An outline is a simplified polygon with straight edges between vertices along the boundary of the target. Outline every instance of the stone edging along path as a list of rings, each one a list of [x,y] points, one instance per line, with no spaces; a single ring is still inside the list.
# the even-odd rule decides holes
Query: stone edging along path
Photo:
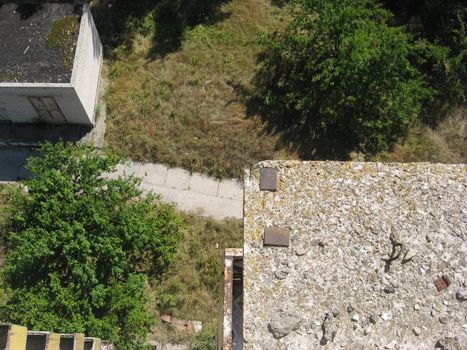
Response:
[[[191,212],[204,216],[211,216],[217,219],[223,219],[229,217],[242,219],[243,215],[243,184],[235,179],[220,180],[197,173],[192,173],[180,168],[169,168],[164,165],[158,164],[134,162],[118,165],[116,172],[107,176],[113,177],[121,175],[134,175],[142,178],[141,189],[145,191],[151,191],[161,196],[162,201],[175,203],[179,210]],[[28,177],[28,173],[24,168],[25,160],[33,153],[29,148],[0,148],[0,183],[16,182],[20,179]]]

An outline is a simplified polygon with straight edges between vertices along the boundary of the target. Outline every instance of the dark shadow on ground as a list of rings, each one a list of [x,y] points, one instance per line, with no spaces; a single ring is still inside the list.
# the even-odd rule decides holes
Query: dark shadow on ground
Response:
[[[35,14],[36,12],[42,8],[42,4],[34,4],[24,3],[26,4],[21,4],[16,8],[16,12],[20,13],[20,18],[23,20],[28,18]]]
[[[0,182],[5,181],[15,181],[29,177],[30,173],[25,168],[26,159],[35,154],[35,149],[42,143],[48,141],[54,143],[61,140],[75,143],[81,141],[92,129],[91,127],[82,125],[59,125],[61,126],[42,124],[0,124]]]
[[[218,6],[231,0],[205,0],[207,5],[200,7],[195,5],[197,1],[189,0],[184,3],[193,2],[185,9],[178,8],[172,4],[162,3],[155,18],[156,24],[153,45],[147,58],[151,59],[163,57],[172,52],[179,50],[182,44],[183,36],[185,30],[193,27],[200,23],[211,25],[229,18],[231,14],[220,11]]]
[[[286,6],[290,1],[291,0],[271,0],[271,4],[278,7],[282,7],[281,8]]]
[[[253,91],[241,85],[234,82],[229,82],[229,85],[233,87],[238,95],[244,102],[247,107],[247,117],[252,118],[260,118],[264,123],[264,127],[259,136],[270,135],[275,135],[279,136],[279,140],[276,146],[276,150],[285,149],[290,152],[296,153],[302,160],[334,160],[345,161],[350,159],[350,153],[356,149],[355,144],[351,137],[343,137],[342,132],[336,129],[330,129],[326,130],[319,126],[319,121],[316,125],[304,124],[297,122],[298,118],[293,111],[282,111],[268,107],[264,102],[259,91]],[[254,80],[259,79],[258,76]]]
[[[28,157],[29,158],[34,152],[29,148],[23,147],[0,147],[0,182],[13,182],[30,177],[30,172],[24,168]]]
[[[183,34],[186,29],[201,23],[211,24],[224,19],[225,15],[219,11],[220,5],[231,0],[104,0],[100,0],[91,8],[107,57],[111,57],[117,47],[124,47],[130,51],[134,37],[139,34],[146,35],[152,35],[153,39],[152,47],[148,58],[162,57],[179,49],[183,38]]]
[[[247,104],[247,116],[259,116],[265,124],[263,133],[279,135],[279,142],[277,148],[284,148],[290,152],[294,152],[303,160],[334,160],[345,161],[350,159],[350,153],[355,150],[355,146],[350,138],[344,138],[342,134],[337,129],[323,129],[318,125],[302,124],[294,119],[292,112],[282,114],[277,111],[270,110],[258,97],[252,97]]]
[[[91,131],[92,127],[83,125],[62,125],[32,124],[0,124],[0,142],[4,145],[37,145],[45,141],[54,142],[61,140],[69,142],[79,142],[85,135]]]

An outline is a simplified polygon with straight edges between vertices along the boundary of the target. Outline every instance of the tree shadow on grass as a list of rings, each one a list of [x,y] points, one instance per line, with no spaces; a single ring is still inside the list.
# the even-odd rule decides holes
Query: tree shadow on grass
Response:
[[[336,128],[324,128],[320,126],[318,122],[314,124],[305,123],[301,124],[291,111],[283,112],[272,110],[267,106],[257,97],[252,97],[247,104],[247,116],[259,116],[265,124],[265,126],[262,132],[266,134],[279,135],[279,140],[276,146],[278,149],[283,148],[290,152],[296,153],[302,160],[334,160],[345,161],[350,159],[350,153],[355,150],[355,145],[351,137],[347,138],[343,137],[342,132]]]
[[[222,13],[219,8],[222,4],[231,0],[104,0],[100,0],[93,6],[93,15],[107,56],[111,57],[118,46],[131,51],[133,39],[138,35],[151,35],[153,40],[147,57],[151,59],[164,56],[180,49],[184,33],[186,29],[202,23],[212,24],[225,19],[229,14]]]
[[[100,0],[95,3],[92,9],[94,20],[107,56],[111,57],[115,48],[122,46],[130,49],[134,38],[139,32],[144,31],[142,24],[144,20],[150,13],[154,11],[160,1],[148,0]]]
[[[220,11],[220,5],[231,0],[180,0],[178,1],[162,1],[157,10],[155,31],[153,39],[153,45],[147,57],[151,59],[165,56],[170,53],[179,50],[182,44],[183,36],[186,29],[192,28],[199,24],[206,24],[211,25],[229,18],[231,14]]]
[[[257,90],[253,91],[240,84],[233,82],[228,82],[230,84],[246,105],[246,113],[248,118],[259,118],[265,124],[259,135],[260,137],[266,135],[274,135],[278,136],[278,141],[275,147],[276,151],[284,149],[292,153],[296,153],[301,160],[334,160],[343,161],[350,160],[350,154],[357,149],[356,142],[350,135],[345,136],[344,131],[336,127],[325,129],[322,125],[320,118],[316,118],[314,124],[306,123],[300,123],[297,111],[274,109],[266,105],[262,96],[262,90],[265,86],[260,86],[259,80],[264,78],[259,71],[254,79]]]

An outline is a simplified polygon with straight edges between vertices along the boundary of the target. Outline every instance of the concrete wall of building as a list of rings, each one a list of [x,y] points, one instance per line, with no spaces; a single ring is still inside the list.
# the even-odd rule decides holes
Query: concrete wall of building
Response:
[[[26,346],[27,329],[26,327],[10,324],[4,324],[6,323],[0,325],[0,350],[25,350]]]
[[[97,350],[110,350],[114,348],[112,343],[108,341],[103,341],[99,338],[93,337],[85,338],[85,335],[81,333],[61,334],[44,331],[28,331],[26,327],[21,326],[8,323],[0,323],[0,350],[82,350],[86,349]]]
[[[39,122],[52,123],[46,117],[40,116],[31,99],[36,97],[41,98],[53,98],[58,107],[59,111],[63,114],[65,121],[59,122],[60,117],[56,116],[57,124],[65,123],[78,124],[91,124],[91,121],[78,96],[75,89],[69,84],[17,84],[0,84],[0,122],[7,122],[28,123]],[[52,117],[54,113],[50,113]]]
[[[27,334],[26,350],[60,350],[60,335],[57,333],[48,332],[44,332],[28,331]]]
[[[94,124],[94,110],[103,55],[103,49],[88,5],[84,5],[73,68],[71,82],[67,84],[23,83],[0,83],[0,122],[30,123],[39,122],[54,124]],[[38,101],[34,98],[45,98],[45,105],[53,105],[49,111],[46,107],[45,112],[35,104],[41,105],[42,101]]]
[[[94,22],[88,5],[86,3],[83,8],[83,13],[81,21],[79,38],[78,39],[72,75],[71,83],[74,87],[79,98],[91,122],[94,123],[94,110],[97,97],[97,92],[100,73],[103,57],[103,48]]]
[[[101,342],[100,338],[88,337],[86,337],[84,343],[84,350],[101,350]]]

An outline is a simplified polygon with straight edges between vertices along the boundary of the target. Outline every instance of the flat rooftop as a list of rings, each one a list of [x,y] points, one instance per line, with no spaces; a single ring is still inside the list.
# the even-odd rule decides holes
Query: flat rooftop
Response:
[[[0,82],[25,83],[67,83],[71,81],[72,66],[79,26],[79,19],[81,15],[82,7],[69,3],[20,4],[0,2]]]
[[[244,221],[244,349],[416,349],[452,348],[467,349],[467,165],[424,164],[405,164],[277,161],[265,161],[255,166],[245,178]],[[277,170],[277,190],[260,189],[261,171],[264,167]],[[270,173],[263,185],[272,189],[275,182]]]

